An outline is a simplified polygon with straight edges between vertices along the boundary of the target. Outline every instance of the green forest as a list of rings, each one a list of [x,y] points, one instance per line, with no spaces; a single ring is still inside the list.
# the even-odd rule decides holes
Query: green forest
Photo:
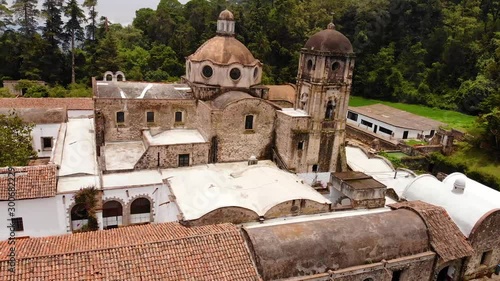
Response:
[[[493,152],[493,161],[500,159],[500,1],[496,0],[313,0],[191,0],[186,5],[174,0],[160,0],[156,9],[143,8],[137,11],[131,25],[124,26],[109,21],[106,16],[96,13],[97,0],[85,0],[82,6],[77,0],[43,0],[42,10],[37,9],[38,0],[15,0],[11,6],[0,0],[0,77],[4,80],[43,80],[51,86],[34,86],[26,95],[38,97],[88,96],[92,76],[101,77],[106,70],[123,71],[129,80],[162,81],[174,81],[184,74],[185,57],[193,53],[205,41],[215,35],[218,14],[227,7],[235,14],[237,39],[243,42],[264,65],[263,84],[295,83],[300,50],[310,35],[325,28],[333,20],[337,29],[351,39],[356,55],[353,95],[390,102],[418,104],[435,108],[453,110],[478,117],[474,132],[478,137],[473,146]]]

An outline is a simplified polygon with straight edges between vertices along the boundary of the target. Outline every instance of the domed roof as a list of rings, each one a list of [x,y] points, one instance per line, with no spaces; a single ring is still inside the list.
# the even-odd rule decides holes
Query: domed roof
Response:
[[[210,61],[215,64],[222,65],[227,65],[237,63],[247,66],[253,66],[260,63],[259,60],[255,59],[251,52],[239,41],[233,37],[229,36],[216,36],[206,41],[202,46],[201,45],[195,53],[188,57],[188,60],[195,61]]]
[[[353,53],[353,48],[351,43],[348,38],[341,33],[335,30],[335,25],[331,22],[326,29],[318,32],[309,38],[304,47],[305,48],[312,51],[328,52],[335,53],[349,54]]]
[[[218,19],[221,20],[229,20],[234,21],[234,17],[233,13],[226,9],[225,10],[221,12]]]

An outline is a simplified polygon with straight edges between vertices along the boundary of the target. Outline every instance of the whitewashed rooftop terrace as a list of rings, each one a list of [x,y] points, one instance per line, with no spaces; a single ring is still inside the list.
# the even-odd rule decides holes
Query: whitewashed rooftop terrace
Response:
[[[322,195],[306,184],[294,174],[281,170],[271,161],[265,161],[259,161],[259,164],[248,166],[247,162],[210,164],[183,168],[167,169],[162,170],[162,176],[167,179],[171,189],[176,198],[177,203],[186,220],[195,220],[214,210],[225,207],[239,207],[251,210],[262,216],[270,209],[279,204],[290,200],[305,199],[324,204],[332,203]]]

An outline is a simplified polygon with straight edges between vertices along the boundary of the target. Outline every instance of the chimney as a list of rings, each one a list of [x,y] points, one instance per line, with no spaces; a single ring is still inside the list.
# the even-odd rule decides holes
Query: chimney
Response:
[[[463,194],[466,187],[466,180],[463,178],[460,178],[456,179],[453,185],[453,189],[452,192],[456,193]]]
[[[253,155],[249,158],[248,163],[249,167],[251,165],[256,165],[258,164],[258,160],[257,160],[256,156]]]

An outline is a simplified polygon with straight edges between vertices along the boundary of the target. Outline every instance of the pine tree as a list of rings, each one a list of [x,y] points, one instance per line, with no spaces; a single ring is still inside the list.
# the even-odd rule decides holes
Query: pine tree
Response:
[[[12,10],[14,14],[16,19],[15,23],[20,26],[20,30],[24,35],[28,37],[33,35],[36,31],[38,27],[37,20],[41,12],[37,8],[38,0],[15,0],[12,6]]]
[[[11,19],[11,13],[12,13],[7,6],[7,4],[6,0],[0,0],[0,30],[4,30],[7,29],[8,26],[12,24]]]
[[[71,68],[72,70],[71,83],[76,83],[75,70],[75,55],[76,41],[82,41],[84,38],[84,34],[82,26],[81,26],[84,21],[86,21],[83,11],[76,0],[69,0],[64,8],[65,16],[69,18],[67,22],[64,27],[71,39],[71,53],[72,57]]]
[[[92,41],[96,40],[96,28],[97,30],[96,21],[98,13],[94,10],[97,5],[97,0],[85,0],[83,4],[83,6],[89,9],[89,14],[87,20],[90,21],[90,24],[86,26],[86,32],[87,40]]]
[[[42,15],[45,19],[45,25],[42,29],[42,37],[45,41],[44,54],[41,58],[42,66],[42,77],[44,81],[53,83],[61,80],[62,66],[64,60],[61,49],[61,46],[66,37],[63,30],[62,11],[63,0],[45,0],[43,6]]]

